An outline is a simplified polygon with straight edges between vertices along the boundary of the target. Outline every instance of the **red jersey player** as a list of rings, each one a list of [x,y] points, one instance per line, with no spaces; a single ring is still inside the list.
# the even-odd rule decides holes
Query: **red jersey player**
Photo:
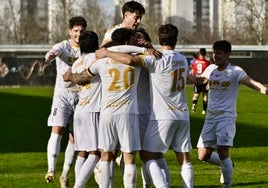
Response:
[[[210,62],[205,58],[206,54],[206,49],[204,48],[200,48],[199,52],[199,56],[195,59],[194,59],[192,64],[191,65],[192,74],[195,76],[200,77],[201,75],[204,71],[210,64]],[[200,94],[202,91],[203,97],[203,109],[202,114],[206,114],[208,95],[208,84],[206,83],[199,85],[194,84],[194,92],[192,100],[192,113],[194,113],[195,115],[198,99]]]

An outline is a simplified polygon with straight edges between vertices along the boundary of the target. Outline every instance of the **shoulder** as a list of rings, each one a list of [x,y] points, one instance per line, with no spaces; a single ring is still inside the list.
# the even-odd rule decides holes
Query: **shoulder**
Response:
[[[244,71],[242,67],[241,69],[241,67],[230,63],[227,67],[227,68],[238,71]]]

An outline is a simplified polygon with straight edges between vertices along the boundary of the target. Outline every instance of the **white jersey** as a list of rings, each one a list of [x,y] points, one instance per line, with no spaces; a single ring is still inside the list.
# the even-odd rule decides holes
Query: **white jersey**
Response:
[[[76,85],[70,82],[65,82],[63,79],[63,74],[69,69],[70,69],[75,60],[80,56],[80,50],[79,46],[72,46],[69,40],[65,40],[61,42],[56,44],[47,52],[46,57],[55,52],[59,50],[60,54],[57,58],[56,56],[56,69],[57,73],[56,77],[55,90],[56,93],[60,92],[60,93],[65,91],[67,90],[71,91],[75,91],[77,90]]]
[[[101,78],[102,88],[101,111],[101,115],[109,115],[138,114],[137,95],[136,93],[137,85],[140,73],[140,67],[135,67],[123,64],[116,62],[110,58],[98,59],[89,69],[91,73],[95,74],[99,74]]]
[[[150,120],[189,120],[189,115],[185,92],[187,73],[188,75],[188,63],[185,56],[174,50],[167,50],[162,52],[162,58],[157,60],[151,56],[147,56],[143,57],[144,62],[144,66],[148,68],[150,75],[150,91],[151,115]]]
[[[208,109],[207,108],[208,114],[206,117],[208,119],[216,117],[220,117],[218,114],[224,113],[224,116],[235,117],[237,116],[236,107],[236,102],[238,91],[239,85],[241,80],[247,77],[246,72],[240,67],[229,64],[227,65],[226,69],[221,71],[217,70],[217,66],[214,64],[208,66],[202,75],[209,80],[209,88],[210,88],[209,92]]]
[[[102,40],[102,45],[106,44],[107,43],[112,41],[112,37],[111,39],[112,34],[115,30],[124,27],[120,24],[119,24],[117,25],[116,25],[107,30],[105,34],[104,35],[103,42]]]
[[[90,79],[90,82],[85,85],[78,85],[78,93],[79,99],[78,103],[76,107],[76,111],[79,110],[79,111],[88,112],[99,112],[100,110],[101,90],[101,81],[99,75],[96,75]],[[72,73],[80,73],[90,66],[95,60],[95,53],[88,53],[90,54],[83,55],[77,60],[74,63],[72,67]]]

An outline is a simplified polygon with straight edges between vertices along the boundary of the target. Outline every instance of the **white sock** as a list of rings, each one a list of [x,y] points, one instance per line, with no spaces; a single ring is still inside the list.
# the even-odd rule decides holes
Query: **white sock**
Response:
[[[141,168],[141,173],[143,185],[143,188],[147,188],[151,187],[152,182],[149,174],[147,171],[145,165],[144,167],[144,163]]]
[[[194,185],[194,172],[192,164],[189,162],[190,163],[183,164],[181,167],[181,175],[183,183],[184,186],[182,187],[187,188],[192,188]]]
[[[63,172],[62,172],[61,176],[65,177],[69,177],[68,176],[70,169],[71,165],[72,165],[75,153],[74,147],[74,143],[72,143],[69,141],[65,151],[65,156],[63,168]]]
[[[112,161],[110,163],[110,178],[111,176],[110,188],[114,187],[114,183],[115,169],[115,163],[116,162]]]
[[[75,163],[75,180],[77,180],[82,167],[84,162],[85,162],[86,158],[79,156],[78,155]]]
[[[168,168],[165,158],[159,158],[161,159],[157,159],[157,163],[161,169],[162,172],[165,177],[166,181],[167,182],[169,186],[171,186],[170,177],[169,169]]]
[[[213,151],[210,157],[207,162],[209,162],[209,163],[214,165],[221,166],[222,161],[220,159],[218,153],[214,152]]]
[[[155,187],[160,188],[168,187],[168,183],[167,183],[166,179],[163,174],[160,167],[158,165],[156,160],[150,160],[145,163],[145,165],[146,169],[150,175],[151,178]]]
[[[62,136],[58,134],[53,133],[52,132],[48,142],[47,149],[47,153],[48,167],[48,171],[52,171],[55,172],[56,166],[56,164],[60,150],[60,147]]]
[[[100,161],[99,164],[99,188],[105,188],[110,187],[111,183],[111,177],[110,166],[110,162],[106,161]]]
[[[99,157],[96,155],[91,155],[93,154],[89,155],[83,164],[82,169],[81,167],[80,172],[77,179],[75,180],[75,184],[74,188],[83,188],[86,184],[92,173],[96,165],[99,160]]]
[[[136,164],[129,164],[127,165],[123,165],[125,166],[124,169],[124,173],[123,177],[124,187],[127,188],[135,188],[136,186],[137,179],[137,175]]]
[[[224,160],[222,160],[222,163],[221,168],[223,176],[224,182],[225,185],[227,186],[231,186],[232,182],[232,178],[233,164],[231,159],[230,157]]]

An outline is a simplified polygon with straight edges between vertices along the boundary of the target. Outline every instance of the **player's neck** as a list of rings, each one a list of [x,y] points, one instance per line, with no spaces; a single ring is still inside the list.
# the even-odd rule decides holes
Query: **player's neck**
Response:
[[[226,62],[222,64],[219,64],[217,69],[220,71],[225,70],[223,69],[227,69],[226,68],[229,63],[230,62]]]
[[[173,47],[166,45],[162,45],[161,48],[162,51],[167,50],[174,50],[174,47]]]

